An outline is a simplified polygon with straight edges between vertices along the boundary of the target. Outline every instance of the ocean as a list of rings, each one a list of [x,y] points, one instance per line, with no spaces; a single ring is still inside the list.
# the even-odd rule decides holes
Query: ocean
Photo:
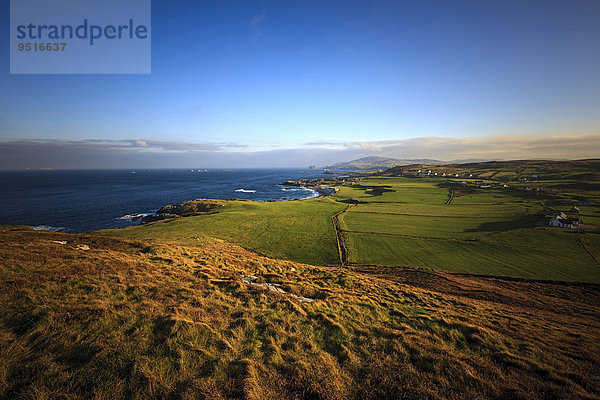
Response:
[[[46,170],[24,171],[0,171],[0,224],[23,224],[39,229],[76,233],[109,228],[119,228],[139,224],[132,218],[137,215],[153,213],[163,206],[199,198],[230,199],[238,198],[259,201],[277,201],[307,198],[316,196],[315,192],[305,188],[281,186],[282,181],[304,178],[323,177],[321,170],[307,169],[254,169],[210,170],[202,172],[179,169],[88,170],[71,171]]]

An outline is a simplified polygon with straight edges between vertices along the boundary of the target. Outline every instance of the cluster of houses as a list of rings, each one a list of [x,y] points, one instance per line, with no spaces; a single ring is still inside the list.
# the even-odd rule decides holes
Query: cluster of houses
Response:
[[[444,177],[459,178],[468,179],[473,178],[473,174],[466,172],[462,173],[442,172],[437,172],[430,169],[411,169],[404,172],[411,174],[429,176],[439,176]],[[538,174],[531,174],[530,178],[518,178],[518,182],[529,183],[536,183],[539,176]]]
[[[407,172],[418,175],[433,176],[449,177],[462,178],[472,178],[474,174],[466,173],[460,174],[456,173],[436,172],[429,169],[428,170],[414,169],[415,170],[410,170]]]
[[[498,188],[519,190],[526,191],[531,191],[544,193],[547,192],[554,193],[559,192],[555,189],[547,189],[539,187],[533,187],[513,186],[500,182],[485,182],[482,180],[476,180],[472,181],[461,181],[461,184],[466,185],[474,185],[480,188]]]
[[[481,188],[510,188],[510,186],[509,185],[497,182],[487,182],[487,183],[481,180],[477,180],[469,182],[465,181],[462,181],[461,184],[466,185],[472,184],[477,186]]]
[[[417,175],[430,176],[434,176],[454,178],[469,179],[473,178],[473,174],[469,173],[457,173],[435,172],[429,169],[413,169],[406,172]],[[502,188],[506,189],[511,187],[510,185],[500,182],[484,182],[483,180],[465,181],[460,182],[464,185],[475,185],[481,188]],[[528,191],[547,192],[547,189],[535,187],[512,186],[513,189]],[[537,180],[531,180],[527,178],[520,178],[517,180],[521,183],[537,183]],[[532,174],[530,178],[538,178],[538,174]],[[553,192],[555,190],[548,190]],[[401,174],[397,176],[402,176]]]
[[[537,180],[530,180],[527,178],[518,178],[519,183],[520,182],[527,183],[537,183]],[[532,175],[535,176],[537,177],[537,175]]]

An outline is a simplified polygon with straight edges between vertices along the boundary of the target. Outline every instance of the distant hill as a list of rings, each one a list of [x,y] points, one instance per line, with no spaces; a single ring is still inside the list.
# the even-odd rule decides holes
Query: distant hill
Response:
[[[550,180],[554,179],[583,180],[583,185],[597,185],[600,180],[600,159],[586,159],[582,160],[518,160],[474,162],[454,162],[442,164],[426,163],[416,163],[408,165],[400,165],[387,169],[383,174],[393,176],[407,174],[414,174],[416,170],[429,171],[433,174],[470,174],[475,178],[481,178],[505,181],[521,178],[531,178],[533,174],[538,179]]]
[[[346,162],[338,163],[325,167],[326,168],[332,170],[354,171],[359,170],[363,170],[386,169],[398,166],[414,164],[439,164],[443,163],[442,161],[430,159],[413,159],[415,160],[403,159],[387,158],[374,156],[370,156]]]

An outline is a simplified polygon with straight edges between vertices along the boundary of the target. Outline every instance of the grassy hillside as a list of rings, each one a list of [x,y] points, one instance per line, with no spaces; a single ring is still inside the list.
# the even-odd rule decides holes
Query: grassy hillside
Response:
[[[88,235],[73,235],[25,230],[6,230],[0,233],[0,398],[70,399],[75,398],[114,399],[166,398],[171,399],[344,399],[395,398],[418,399],[463,398],[511,399],[516,398],[599,398],[600,340],[600,287],[593,285],[555,284],[457,276],[425,270],[359,267],[354,270],[311,266],[266,258],[217,239],[207,239],[193,246],[143,242]],[[277,291],[241,282],[244,275],[255,275],[258,283],[279,284]]]
[[[307,263],[325,265],[335,265],[339,263],[335,232],[331,219],[332,215],[344,209],[346,205],[337,203],[327,199],[310,199],[301,201],[273,202],[227,201],[225,206],[211,213],[179,219],[162,221],[126,229],[103,231],[98,234],[134,239],[166,241],[179,244],[195,245],[203,243],[207,237],[214,237],[230,241],[250,249],[273,257],[284,258]]]
[[[116,237],[165,242],[188,245],[201,245],[210,237],[220,238],[268,256],[319,265],[340,265],[340,257],[348,265],[372,265],[432,268],[449,272],[567,281],[600,282],[600,234],[592,228],[578,233],[574,230],[538,227],[537,222],[557,211],[570,212],[575,200],[586,194],[593,205],[581,205],[577,217],[589,226],[600,226],[600,208],[596,199],[600,197],[600,190],[591,190],[594,181],[583,191],[576,185],[567,191],[555,189],[557,182],[569,182],[577,168],[564,172],[553,171],[552,180],[512,184],[508,187],[481,188],[472,183],[478,178],[468,179],[468,185],[462,184],[463,179],[437,176],[371,177],[357,181],[337,181],[338,192],[331,198],[312,199],[303,201],[259,203],[246,201],[223,201],[224,206],[195,216],[157,222],[127,229],[104,231],[97,234]],[[536,184],[549,188],[545,191],[525,190],[523,186]],[[542,173],[528,164],[518,170]],[[480,168],[478,174],[499,171]]]
[[[419,163],[441,163],[440,161],[428,159],[416,160],[412,160],[389,158],[370,156],[358,159],[326,166],[325,168],[337,171],[343,170],[350,171],[356,171],[361,170],[365,171],[391,168],[399,165],[403,165]]]

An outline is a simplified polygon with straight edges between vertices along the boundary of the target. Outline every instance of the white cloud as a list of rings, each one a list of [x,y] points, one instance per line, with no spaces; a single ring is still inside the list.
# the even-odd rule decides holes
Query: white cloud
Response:
[[[0,169],[39,168],[47,167],[58,168],[127,168],[260,167],[296,167],[314,164],[322,166],[372,155],[406,159],[426,158],[447,161],[474,159],[506,160],[511,159],[578,159],[599,157],[600,135],[559,136],[498,136],[483,138],[452,138],[426,137],[403,140],[335,142],[308,143],[301,148],[249,151],[245,145],[234,143],[195,143],[138,139],[126,140],[106,140],[92,139],[76,141],[48,140],[0,140]]]
[[[444,160],[468,159],[472,158],[489,159],[508,159],[549,158],[569,159],[598,157],[600,146],[600,133],[599,135],[531,136],[496,136],[480,138],[453,138],[425,137],[402,140],[351,142],[313,142],[305,144],[313,148],[325,148],[338,151],[343,151],[359,150],[367,153],[398,158],[432,158]]]

